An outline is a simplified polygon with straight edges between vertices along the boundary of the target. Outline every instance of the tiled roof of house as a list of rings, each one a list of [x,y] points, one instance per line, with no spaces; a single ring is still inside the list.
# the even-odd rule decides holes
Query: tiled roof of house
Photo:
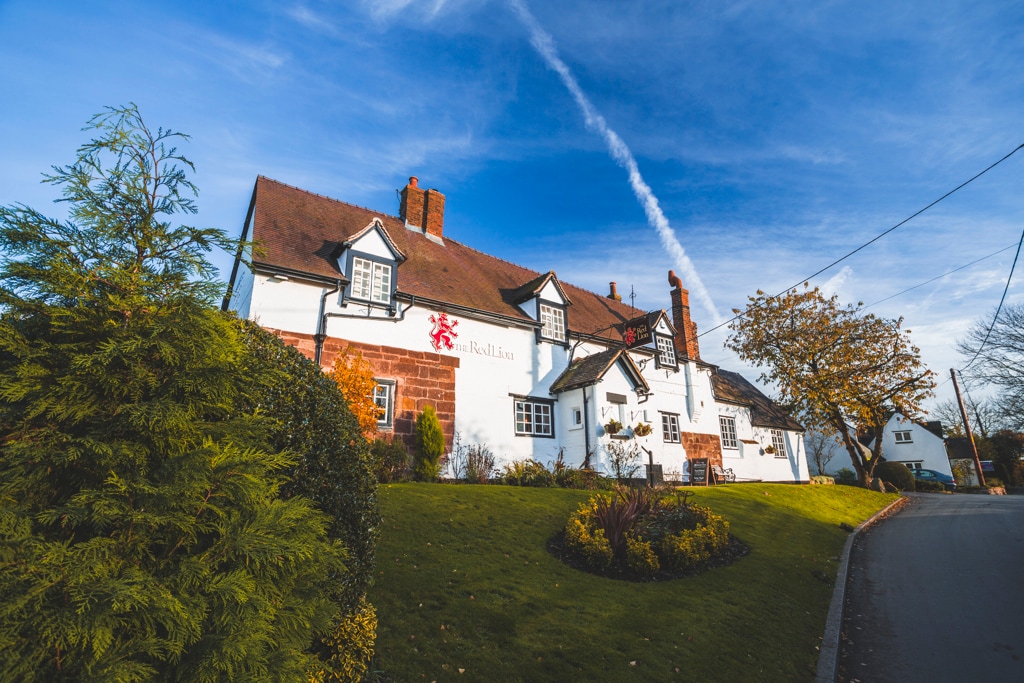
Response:
[[[643,394],[649,392],[649,386],[629,355],[625,353],[622,347],[610,349],[574,360],[553,383],[549,391],[553,394],[591,385],[601,380],[609,369],[620,359],[627,364],[625,369],[632,376],[634,384],[640,388]]]
[[[261,176],[256,183],[252,234],[248,237],[260,247],[254,259],[255,266],[274,267],[330,279],[341,279],[336,259],[340,246],[378,218],[395,246],[408,258],[398,267],[397,286],[399,293],[526,321],[532,320],[517,305],[527,291],[544,286],[551,274],[542,274],[475,250],[445,235],[442,244],[430,239],[419,230],[409,230],[400,218],[319,195]],[[620,333],[612,327],[638,315],[634,308],[608,298],[556,280],[571,305],[567,306],[567,326],[574,332],[597,335],[615,341],[621,341]]]
[[[715,397],[720,400],[749,407],[751,414],[751,422],[753,426],[799,431],[804,431],[804,428],[779,406],[766,396],[755,386],[738,373],[718,369],[712,375],[712,383]]]

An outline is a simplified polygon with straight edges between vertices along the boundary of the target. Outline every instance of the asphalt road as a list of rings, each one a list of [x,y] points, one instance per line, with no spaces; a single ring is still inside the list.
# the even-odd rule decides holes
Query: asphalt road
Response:
[[[962,682],[969,683],[1024,682],[1024,496],[949,495],[916,493],[902,511],[859,534],[851,551],[848,589],[839,658],[839,680],[848,683]]]

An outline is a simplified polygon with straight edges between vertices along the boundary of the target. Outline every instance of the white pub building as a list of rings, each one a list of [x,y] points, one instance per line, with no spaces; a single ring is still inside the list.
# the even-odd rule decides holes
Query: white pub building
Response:
[[[686,289],[670,270],[670,309],[640,314],[620,301],[613,282],[604,297],[559,280],[554,272],[538,273],[462,245],[444,233],[444,194],[420,188],[414,176],[402,191],[398,218],[318,195],[261,176],[257,179],[241,236],[258,247],[238,255],[223,306],[257,322],[329,370],[337,354],[350,346],[373,365],[378,384],[374,395],[383,410],[378,433],[411,440],[416,415],[429,403],[438,411],[449,447],[457,432],[463,444],[487,445],[500,465],[527,458],[549,464],[562,452],[565,463],[610,472],[607,445],[616,438],[642,446],[641,459],[669,481],[688,481],[690,460],[700,457],[733,472],[738,480],[803,482],[809,479],[801,426],[745,379],[701,360]],[[638,423],[652,427],[649,436],[634,435]],[[613,436],[604,427],[614,420],[624,428]]]

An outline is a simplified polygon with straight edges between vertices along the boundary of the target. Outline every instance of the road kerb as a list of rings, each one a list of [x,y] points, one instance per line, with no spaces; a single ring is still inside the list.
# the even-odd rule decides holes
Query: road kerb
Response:
[[[837,675],[838,658],[849,567],[849,561],[853,543],[860,532],[869,527],[885,516],[908,502],[909,498],[902,496],[861,524],[849,534],[840,557],[833,594],[828,613],[816,671],[815,683],[834,683]]]

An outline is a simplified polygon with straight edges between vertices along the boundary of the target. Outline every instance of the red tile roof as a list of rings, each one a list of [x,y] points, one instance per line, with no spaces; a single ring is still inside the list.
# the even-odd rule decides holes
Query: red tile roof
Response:
[[[445,235],[442,244],[429,239],[419,230],[409,230],[400,218],[319,195],[261,176],[256,181],[252,235],[248,236],[263,250],[254,257],[256,267],[279,268],[332,280],[341,278],[335,258],[342,243],[364,230],[375,218],[379,219],[395,245],[408,258],[398,267],[397,284],[399,293],[526,321],[532,319],[515,305],[525,290],[547,281],[548,276],[475,250]],[[558,280],[564,294],[572,302],[567,309],[567,323],[571,331],[621,341],[620,333],[613,328],[638,314],[629,306]]]

